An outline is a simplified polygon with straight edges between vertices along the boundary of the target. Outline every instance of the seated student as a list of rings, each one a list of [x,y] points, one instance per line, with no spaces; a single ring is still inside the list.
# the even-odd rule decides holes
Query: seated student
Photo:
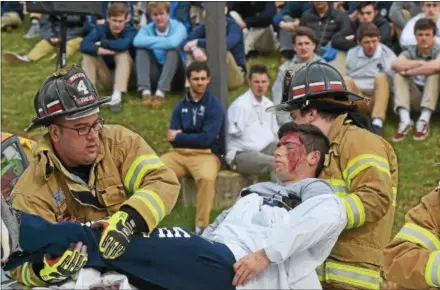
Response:
[[[429,123],[432,114],[436,109],[439,94],[440,76],[438,68],[440,57],[440,44],[435,42],[435,37],[438,28],[433,20],[424,18],[418,20],[415,25],[414,30],[416,37],[417,45],[408,47],[408,49],[400,54],[398,58],[392,63],[392,67],[396,73],[394,77],[395,94],[394,103],[394,110],[399,114],[400,120],[397,131],[391,141],[398,142],[404,140],[414,125],[410,117],[410,108],[421,109],[420,117],[416,124],[413,140],[423,140],[429,135],[430,127]]]
[[[278,73],[276,79],[272,88],[272,98],[273,102],[277,105],[284,101],[282,95],[283,83],[285,75],[285,72],[308,62],[318,61],[325,62],[320,56],[316,54],[317,42],[314,31],[307,27],[300,26],[302,27],[298,27],[293,35],[293,49],[296,53],[293,59],[285,62],[279,67]],[[275,115],[279,125],[292,120],[288,114],[284,115]]]
[[[403,50],[407,49],[410,46],[416,46],[417,42],[415,34],[415,26],[416,22],[420,19],[425,18],[433,20],[436,24],[437,28],[435,36],[435,40],[437,44],[440,44],[440,3],[432,1],[433,2],[425,1],[420,3],[422,11],[423,12],[418,14],[409,20],[405,26],[400,36],[400,45]]]
[[[106,223],[105,219],[89,226],[70,222],[51,224],[39,217],[15,211],[7,206],[2,199],[2,263],[10,256],[5,269],[10,269],[33,258],[44,256],[38,274],[47,279],[43,286],[49,286],[55,282],[65,282],[78,272],[81,279],[81,268],[89,267],[115,271],[127,275],[131,284],[141,289],[315,289],[321,288],[315,269],[325,260],[347,222],[344,203],[333,191],[328,183],[315,178],[321,172],[329,146],[328,138],[313,125],[297,125],[289,123],[282,126],[279,132],[280,143],[275,153],[276,164],[275,169],[282,183],[263,182],[243,189],[237,202],[229,209],[221,214],[200,238],[179,227],[155,229],[148,237],[133,235],[126,252],[118,259],[110,260],[101,258],[97,246],[101,229]],[[63,252],[73,241],[77,247],[72,247]],[[53,254],[51,260],[44,254]]]
[[[392,62],[396,59],[396,55],[391,49],[381,42],[380,30],[372,23],[367,23],[360,26],[357,33],[357,37],[359,45],[349,50],[347,56],[347,76],[344,77],[348,90],[358,95],[371,98],[371,103],[359,102],[358,106],[361,111],[366,114],[371,115],[372,119],[372,129],[377,135],[382,135],[383,129],[383,123],[385,119],[391,91],[390,86],[394,73],[392,69]]]
[[[235,88],[244,84],[246,73],[246,66],[243,35],[242,30],[232,17],[226,14],[226,38],[227,58],[226,56],[227,66],[228,88]],[[207,60],[206,47],[206,28],[205,24],[200,24],[189,34],[182,46],[187,55],[188,64],[194,61],[203,62]],[[203,10],[203,19],[207,11]],[[225,7],[225,14],[227,11],[227,7]]]
[[[237,23],[242,29],[244,38],[246,59],[256,58],[260,52],[272,52],[278,49],[278,42],[274,35],[274,31],[272,25],[272,19],[276,12],[276,8],[274,2],[270,1],[259,1],[241,2],[238,1],[234,2],[226,2],[229,10],[229,14]]]
[[[84,27],[84,31],[85,35],[86,35],[96,27],[96,25],[100,25],[105,23],[107,16],[108,8],[113,4],[117,3],[121,3],[125,4],[128,8],[129,12],[128,22],[127,24],[132,26],[135,27],[134,19],[135,17],[135,6],[133,1],[101,1],[101,11],[100,15],[86,16],[85,18]]]
[[[138,90],[141,94],[143,104],[155,108],[161,107],[165,100],[165,94],[172,90],[183,88],[184,84],[184,54],[180,50],[180,45],[186,39],[187,34],[185,26],[179,20],[170,19],[170,2],[148,2],[148,12],[153,21],[140,29],[134,40],[133,44],[136,49],[136,62],[137,84]]]
[[[169,1],[170,5],[169,15],[170,19],[174,19],[179,21],[184,24],[186,28],[188,33],[192,30],[192,25],[190,17],[191,1]],[[139,26],[142,27],[148,23],[152,21],[151,16],[147,14],[148,8],[148,1],[137,2],[139,3],[137,8],[138,8],[140,16]]]
[[[20,63],[18,62],[30,63],[35,62],[51,53],[57,53],[60,40],[59,36],[60,32],[60,18],[55,15],[43,14],[40,19],[42,38],[27,54],[23,55],[12,52],[6,52],[4,55],[6,60],[11,63]],[[66,57],[68,58],[74,54],[79,50],[82,39],[84,18],[79,16],[67,16],[66,31],[66,36],[67,40],[66,47]],[[56,57],[56,54],[52,55]]]
[[[274,114],[266,112],[266,108],[274,105],[265,95],[270,84],[270,76],[266,66],[257,64],[250,68],[248,80],[250,87],[245,93],[237,98],[230,106],[228,110],[226,142],[226,161],[235,171],[245,174],[271,174],[271,181],[277,181],[274,171],[274,161],[273,152],[276,150],[278,125]]]
[[[88,77],[95,86],[97,76],[101,84],[105,87],[109,87],[113,88],[112,98],[108,104],[112,106],[112,108],[120,106],[123,93],[127,92],[129,80],[132,69],[134,52],[132,46],[133,40],[137,32],[132,26],[127,24],[129,20],[128,7],[123,3],[115,3],[110,6],[107,11],[107,20],[104,24],[96,25],[94,29],[82,40],[80,49],[83,55],[82,67]],[[114,71],[114,78],[111,72]]]
[[[1,4],[1,30],[4,31],[10,31],[21,26],[24,20],[23,7],[21,3],[17,1],[2,1]]]
[[[197,195],[196,218],[196,234],[200,233],[208,226],[215,195],[216,178],[221,167],[221,159],[224,154],[224,130],[225,110],[219,99],[207,91],[210,80],[210,71],[208,65],[204,62],[193,62],[188,66],[186,74],[189,85],[189,91],[175,107],[173,111],[167,136],[168,140],[175,149],[161,156],[160,160],[180,178],[189,174],[195,179],[198,190]]]
[[[368,1],[366,2],[359,2],[356,8],[357,13],[358,17],[352,24],[352,29],[353,35],[355,35],[359,28],[363,24],[367,24],[371,23],[375,25],[379,31],[380,37],[380,42],[384,44],[390,48],[392,47],[392,33],[391,26],[387,19],[383,16],[381,14],[376,3],[377,2]],[[356,37],[353,40],[353,44],[351,48],[357,46]]]

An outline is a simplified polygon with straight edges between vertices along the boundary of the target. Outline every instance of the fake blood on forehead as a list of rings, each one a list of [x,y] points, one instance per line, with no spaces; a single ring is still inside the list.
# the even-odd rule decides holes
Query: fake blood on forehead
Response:
[[[306,152],[305,147],[300,138],[303,134],[300,132],[289,132],[280,139],[280,144],[286,144],[287,156],[288,161],[289,165],[289,171],[290,173],[294,172],[303,161],[306,156]]]

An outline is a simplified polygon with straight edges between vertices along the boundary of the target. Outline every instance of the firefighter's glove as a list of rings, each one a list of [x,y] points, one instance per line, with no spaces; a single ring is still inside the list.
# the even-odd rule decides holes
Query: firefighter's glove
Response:
[[[107,259],[115,259],[119,257],[124,253],[127,248],[130,241],[131,236],[134,232],[135,224],[133,219],[129,215],[129,214],[123,211],[118,211],[109,218],[110,219],[100,221],[100,222],[93,226],[103,229],[101,239],[99,245],[99,250],[103,257]]]
[[[47,283],[52,284],[61,282],[70,277],[79,271],[86,263],[88,259],[87,250],[87,246],[80,242],[78,242],[75,244],[72,243],[62,256],[57,258],[53,258],[48,254],[45,255],[43,259],[43,267],[39,272],[41,279]]]

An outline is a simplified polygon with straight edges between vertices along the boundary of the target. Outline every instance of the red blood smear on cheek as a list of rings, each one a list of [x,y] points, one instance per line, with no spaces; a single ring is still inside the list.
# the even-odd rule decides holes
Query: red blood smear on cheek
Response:
[[[280,139],[282,140],[280,140],[282,144],[288,144],[287,154],[287,158],[289,163],[289,171],[290,173],[294,172],[303,161],[306,155],[306,151],[304,146],[301,141],[300,138],[303,134],[299,132],[293,132],[287,134]]]

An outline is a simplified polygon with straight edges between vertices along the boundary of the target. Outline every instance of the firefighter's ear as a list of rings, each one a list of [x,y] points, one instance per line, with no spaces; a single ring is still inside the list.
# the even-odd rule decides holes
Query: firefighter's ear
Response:
[[[310,123],[312,123],[317,120],[318,117],[318,113],[316,109],[312,108],[308,111],[307,116],[309,124]]]
[[[53,124],[51,124],[50,126],[49,124],[48,130],[52,141],[54,142],[58,142],[60,138],[60,128],[57,126]]]

